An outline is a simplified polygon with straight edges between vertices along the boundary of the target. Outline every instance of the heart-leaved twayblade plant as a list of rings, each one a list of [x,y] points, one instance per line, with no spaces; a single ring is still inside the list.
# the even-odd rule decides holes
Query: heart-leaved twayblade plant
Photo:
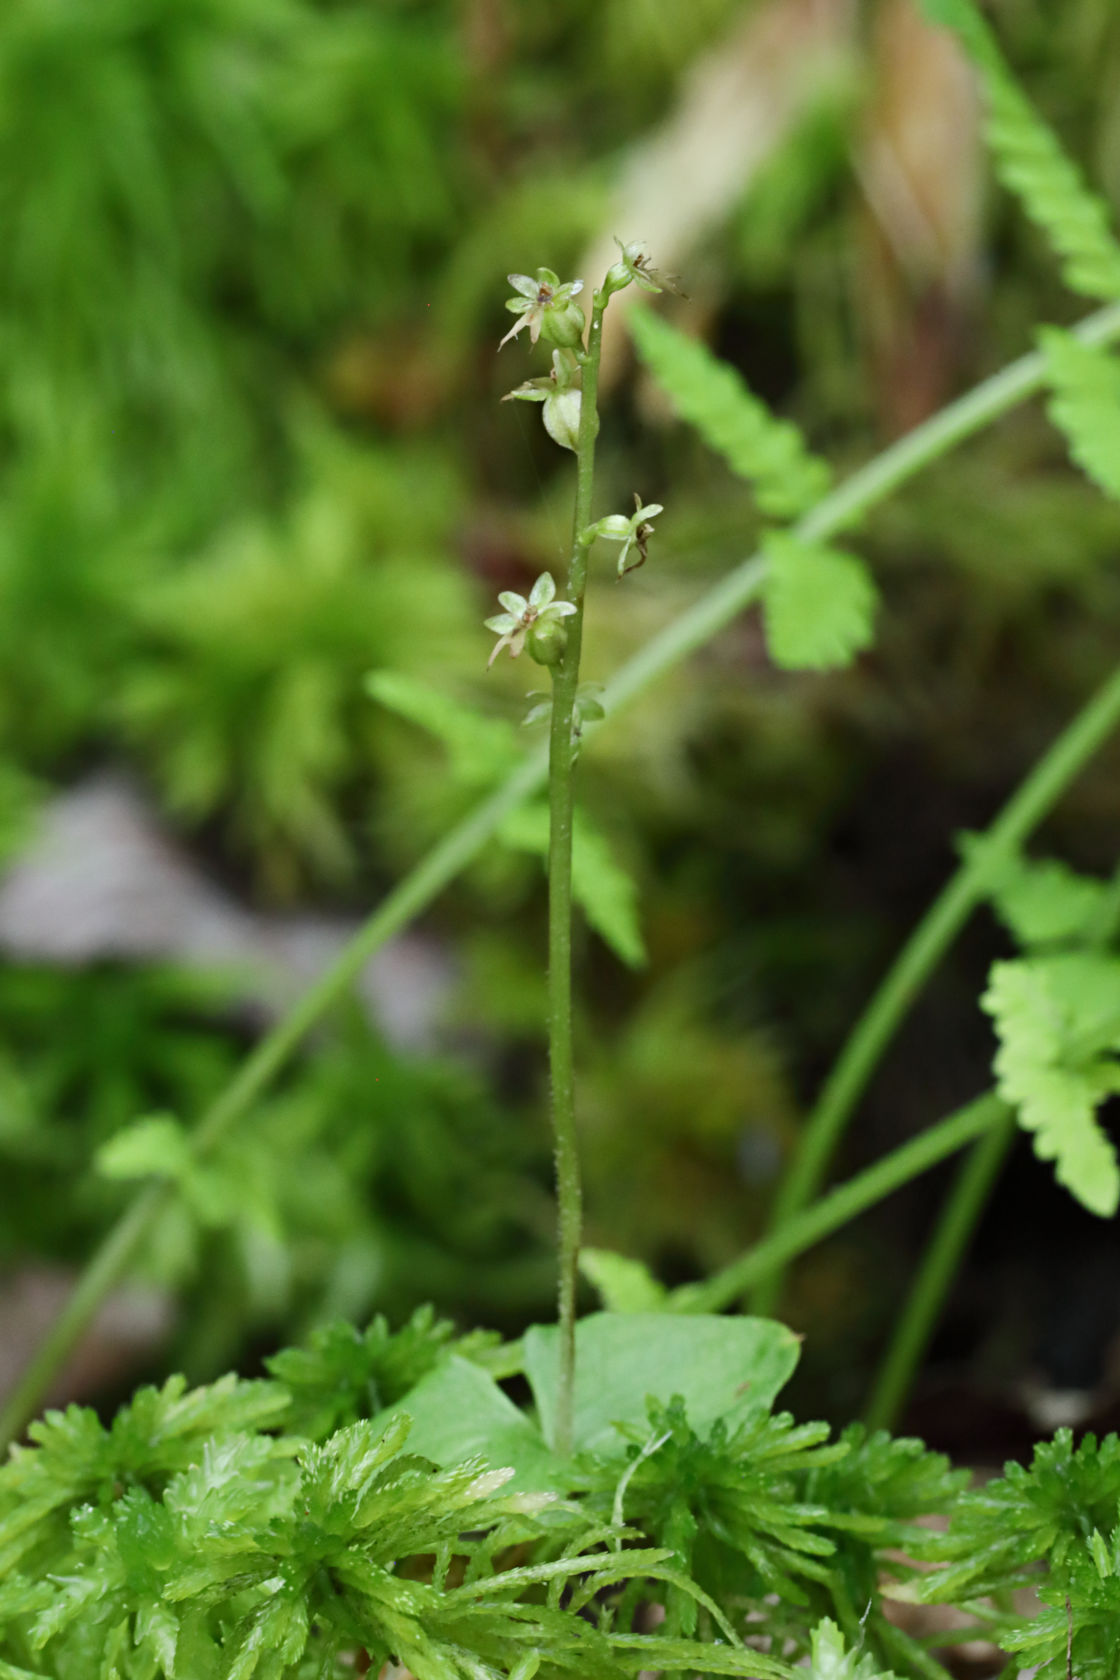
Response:
[[[572,1024],[573,843],[575,830],[574,775],[582,730],[578,703],[583,624],[590,558],[597,539],[619,544],[618,578],[645,560],[654,517],[662,511],[660,503],[644,506],[635,494],[635,513],[608,515],[592,521],[595,441],[599,430],[597,395],[603,318],[612,294],[638,281],[648,292],[661,290],[639,247],[627,244],[593,296],[589,328],[576,298],[583,290],[582,280],[561,285],[551,269],[538,269],[535,281],[517,274],[509,277],[517,293],[506,305],[521,318],[503,344],[528,322],[532,339],[555,344],[550,375],[519,385],[509,396],[543,403],[542,420],[550,438],[576,454],[576,493],[565,599],[556,601],[554,579],[547,572],[536,581],[527,600],[508,591],[498,598],[505,611],[485,623],[500,636],[489,662],[503,646],[515,657],[526,643],[533,659],[550,669],[553,689],[549,711],[548,815],[549,946],[548,977],[551,1096],[559,1217],[559,1359],[556,1406],[556,1446],[566,1456],[572,1443],[576,1308],[582,1201],[576,1138]]]
[[[102,1147],[96,1165],[104,1179],[143,1180],[5,1406],[2,1434],[14,1447],[0,1474],[0,1680],[332,1680],[397,1664],[423,1680],[616,1680],[650,1670],[796,1680],[944,1680],[937,1648],[981,1636],[1049,1679],[1115,1680],[1120,1671],[1120,1439],[1059,1434],[981,1488],[918,1441],[889,1435],[944,1295],[1017,1128],[1092,1215],[1116,1215],[1120,1170],[1098,1109],[1120,1086],[1120,872],[1100,881],[1025,852],[1035,830],[1088,760],[1120,728],[1120,672],[1114,672],[1046,752],[984,833],[961,838],[961,863],[884,978],[826,1081],[776,1201],[771,1232],[719,1274],[672,1291],[632,1257],[582,1246],[572,1028],[572,923],[577,907],[625,963],[644,960],[635,889],[574,797],[578,752],[649,685],[755,603],[775,665],[808,672],[847,663],[873,642],[877,589],[850,536],[866,514],[930,463],[1039,391],[1078,464],[1107,497],[1120,494],[1120,251],[1106,213],[1019,88],[974,0],[923,0],[928,15],[958,32],[984,86],[996,169],[1052,244],[1070,288],[1105,305],[1073,329],[1041,328],[1037,347],[838,484],[795,427],[771,414],[738,374],[650,306],[630,317],[636,352],[680,418],[751,484],[764,527],[759,550],[663,626],[601,689],[579,681],[584,623],[599,544],[618,547],[602,568],[611,589],[646,560],[660,503],[603,513],[592,506],[603,313],[618,290],[672,291],[639,243],[624,243],[583,314],[583,286],[544,268],[512,278],[510,340],[549,351],[552,366],[509,394],[541,405],[547,435],[575,456],[574,512],[566,575],[501,594],[490,655],[528,656],[549,672],[551,693],[533,697],[528,721],[548,720],[547,745],[400,672],[374,672],[369,694],[444,744],[450,775],[479,801],[385,901],[335,964],[262,1042],[194,1128],[167,1114],[142,1117]],[[494,840],[548,859],[548,1029],[559,1214],[559,1322],[532,1326],[514,1343],[481,1331],[462,1337],[427,1309],[402,1328],[330,1324],[267,1361],[268,1379],[143,1388],[107,1423],[76,1405],[31,1422],[67,1354],[170,1204],[206,1229],[233,1219],[244,1189],[244,1155],[230,1145],[239,1122],[374,952]],[[838,1434],[773,1409],[798,1357],[798,1337],[774,1318],[723,1312],[746,1297],[770,1310],[789,1261],[920,1172],[968,1148],[861,1422]],[[994,965],[980,1003],[996,1029],[992,1088],[828,1193],[818,1194],[844,1128],[896,1027],[968,916],[988,905],[1015,947]],[[954,1632],[921,1633],[905,1607],[917,1599],[956,1605]],[[576,1317],[580,1270],[606,1309]],[[1030,1584],[1043,1608],[1024,1612],[1011,1593]]]

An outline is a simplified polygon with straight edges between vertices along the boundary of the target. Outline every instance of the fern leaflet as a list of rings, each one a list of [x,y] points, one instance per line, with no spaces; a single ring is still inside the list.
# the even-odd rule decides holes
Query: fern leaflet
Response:
[[[1120,1204],[1120,1169],[1113,1146],[1096,1121],[1095,1110],[1106,1097],[1120,1091],[1120,1064],[1112,1052],[1120,1048],[1120,960],[1095,953],[1078,952],[995,963],[981,1004],[993,1017],[1001,1043],[994,1064],[1000,1095],[1018,1109],[1021,1126],[1033,1133],[1035,1153],[1042,1159],[1055,1161],[1055,1176],[1088,1210],[1110,1218]]]
[[[1052,393],[1048,411],[1053,421],[1066,436],[1073,460],[1105,494],[1120,500],[1120,361],[1099,349],[1093,348],[1061,328],[1042,328],[1038,337],[1047,362],[1047,374]]]
[[[1107,301],[1120,297],[1120,248],[1111,230],[1107,205],[1087,188],[1078,169],[1020,89],[1003,58],[995,38],[971,0],[921,0],[928,18],[955,30],[981,75],[989,105],[987,134],[1000,180],[1020,199],[1027,214],[1045,234],[1061,261],[1064,279],[1073,291]]]
[[[774,417],[766,405],[750,391],[737,371],[714,356],[704,345],[688,337],[648,311],[634,311],[629,324],[638,353],[680,417],[693,426],[708,445],[723,455],[734,472],[752,482],[760,511],[778,519],[793,518],[819,500],[828,487],[831,475],[826,464],[808,451],[798,427]]]
[[[516,732],[507,720],[484,716],[418,679],[400,671],[380,670],[367,674],[365,685],[370,697],[435,736],[447,748],[453,776],[467,787],[485,787],[501,780],[518,756]]]
[[[1059,859],[1029,859],[1017,850],[1009,852],[993,844],[988,836],[965,833],[958,838],[959,849],[970,864],[981,863],[987,872],[986,893],[990,895],[993,911],[1020,947],[1027,949],[1073,943],[1089,944],[1099,935],[1110,906],[1110,888],[1105,882],[1077,873]]]
[[[862,560],[852,554],[784,532],[770,532],[762,543],[770,567],[764,588],[763,609],[767,645],[774,662],[785,669],[823,669],[844,666],[872,642],[874,613],[878,598],[876,587]]]

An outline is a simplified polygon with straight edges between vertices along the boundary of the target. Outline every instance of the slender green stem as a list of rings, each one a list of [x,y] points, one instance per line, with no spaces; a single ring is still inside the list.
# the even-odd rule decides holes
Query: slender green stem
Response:
[[[755,1283],[809,1248],[912,1179],[987,1132],[1008,1114],[1007,1106],[991,1092],[936,1123],[794,1217],[739,1258],[703,1282],[678,1289],[670,1298],[674,1310],[689,1312],[718,1312],[736,1301]]]
[[[506,815],[545,783],[548,754],[534,751],[513,771],[507,781],[448,833],[389,896],[292,1011],[260,1044],[202,1121],[196,1135],[199,1147],[208,1148],[248,1109],[297,1048],[306,1034],[350,985],[369,957],[430,903],[482,849]],[[1034,352],[1019,359],[901,439],[830,494],[797,527],[799,533],[822,539],[847,528],[904,482],[1036,392],[1043,383],[1044,363]],[[710,640],[758,598],[766,577],[766,561],[758,554],[740,564],[646,643],[616,674],[601,696],[607,723],[664,674]],[[0,1451],[35,1411],[47,1384],[131,1259],[157,1213],[143,1193],[121,1217],[92,1258],[74,1296],[81,1301],[81,1313],[66,1309],[43,1345],[51,1354],[34,1360],[0,1415]],[[1084,343],[1102,345],[1120,338],[1120,304],[1093,313],[1072,330]]]
[[[571,1446],[575,1368],[575,1333],[579,1251],[582,1227],[582,1199],[575,1116],[572,1012],[572,860],[575,760],[577,748],[575,707],[578,686],[588,559],[591,540],[585,534],[590,524],[597,418],[597,385],[605,298],[596,295],[582,369],[580,420],[577,443],[577,484],[567,594],[578,610],[567,621],[568,638],[562,661],[554,670],[549,749],[549,953],[548,976],[551,1106],[558,1213],[558,1310],[560,1350],[555,1426],[557,1451],[566,1456]]]
[[[986,892],[994,860],[1021,846],[1093,755],[1120,724],[1120,672],[1115,671],[1028,774],[989,829],[983,843],[973,848],[927,911],[894,962],[850,1034],[810,1116],[791,1169],[775,1200],[771,1228],[775,1230],[809,1203],[821,1185],[847,1123],[886,1046],[930,974]],[[779,1267],[752,1296],[752,1309],[761,1314],[774,1310],[784,1273]]]
[[[926,1246],[917,1275],[892,1336],[888,1352],[877,1375],[864,1418],[870,1428],[893,1428],[909,1391],[916,1370],[928,1347],[944,1299],[952,1284],[990,1192],[1017,1134],[1014,1120],[1010,1117],[990,1128],[968,1152],[941,1211],[933,1238]]]

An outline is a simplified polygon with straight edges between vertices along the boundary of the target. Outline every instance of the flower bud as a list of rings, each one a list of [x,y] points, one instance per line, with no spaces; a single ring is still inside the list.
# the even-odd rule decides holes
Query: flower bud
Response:
[[[633,280],[631,274],[623,262],[615,262],[608,270],[603,283],[602,291],[608,296],[629,286]]]
[[[554,619],[546,619],[530,628],[527,639],[528,651],[535,662],[544,666],[555,667],[562,661],[567,646],[568,634],[566,625]]]

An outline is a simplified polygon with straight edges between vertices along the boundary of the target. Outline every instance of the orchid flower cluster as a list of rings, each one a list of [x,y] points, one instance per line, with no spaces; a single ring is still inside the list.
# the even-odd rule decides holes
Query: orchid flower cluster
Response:
[[[508,277],[515,294],[505,305],[518,319],[500,341],[499,349],[527,328],[532,345],[542,341],[553,346],[551,372],[525,381],[502,398],[540,403],[545,431],[560,446],[579,454],[582,408],[582,374],[588,353],[584,348],[585,314],[577,299],[583,290],[582,279],[562,283],[555,271],[542,267],[532,276],[514,273]],[[574,602],[557,599],[556,585],[550,573],[540,574],[527,597],[511,591],[501,592],[499,601],[504,610],[484,622],[498,637],[487,668],[505,647],[516,658],[526,645],[536,662],[556,667],[563,660],[568,632],[562,620],[579,610]],[[619,578],[645,563],[654,518],[663,511],[660,503],[645,504],[635,493],[635,513],[607,515],[577,532],[577,547],[587,552],[597,538],[621,545],[616,573]],[[652,268],[641,244],[618,242],[620,254],[593,300],[600,312],[612,294],[633,284],[650,293],[677,289],[671,281]],[[591,435],[599,429],[596,415]]]

